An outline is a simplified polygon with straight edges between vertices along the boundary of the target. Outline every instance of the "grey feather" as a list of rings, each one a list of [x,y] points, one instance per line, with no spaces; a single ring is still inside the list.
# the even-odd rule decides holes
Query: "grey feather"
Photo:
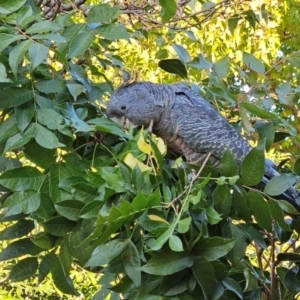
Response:
[[[147,82],[136,82],[128,85],[125,85],[116,90],[107,106],[107,113],[109,117],[122,125],[129,123],[136,127],[147,127],[153,122],[153,132],[157,135],[164,139],[168,146],[168,150],[176,154],[185,156],[188,161],[199,164],[204,160],[209,151],[212,155],[211,159],[214,165],[218,165],[225,151],[229,149],[239,166],[251,149],[250,145],[215,108],[210,105],[207,101],[183,84],[172,84],[166,85]],[[269,179],[280,174],[274,168],[274,163],[266,159],[264,184]],[[290,188],[286,193],[285,198],[296,207],[299,208],[300,201],[296,189]]]

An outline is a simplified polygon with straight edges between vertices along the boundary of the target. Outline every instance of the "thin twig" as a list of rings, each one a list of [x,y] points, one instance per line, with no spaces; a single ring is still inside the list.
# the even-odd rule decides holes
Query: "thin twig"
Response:
[[[206,157],[201,167],[196,174],[196,175],[192,177],[191,181],[187,186],[183,192],[176,197],[169,203],[168,208],[181,198],[182,196],[186,194],[189,189],[190,189],[194,182],[199,176],[205,166],[211,155],[211,153],[209,152]]]

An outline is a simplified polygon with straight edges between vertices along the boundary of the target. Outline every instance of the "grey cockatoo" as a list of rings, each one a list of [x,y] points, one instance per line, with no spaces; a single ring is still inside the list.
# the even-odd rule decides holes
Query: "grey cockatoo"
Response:
[[[184,156],[189,163],[200,164],[205,158],[207,153],[211,153],[210,159],[214,165],[217,165],[226,150],[229,149],[237,163],[240,167],[242,161],[252,148],[249,144],[232,126],[222,115],[205,100],[193,91],[183,84],[156,84],[148,82],[137,82],[122,86],[116,90],[107,106],[107,115],[113,120],[124,126],[125,124],[137,127],[148,127],[151,125],[153,133],[162,138],[166,143],[169,151],[175,154]],[[295,206],[299,211],[300,201],[297,191],[291,187],[281,196]],[[265,176],[263,180],[264,184],[271,178],[280,174],[274,168],[275,164],[266,158],[265,169]]]

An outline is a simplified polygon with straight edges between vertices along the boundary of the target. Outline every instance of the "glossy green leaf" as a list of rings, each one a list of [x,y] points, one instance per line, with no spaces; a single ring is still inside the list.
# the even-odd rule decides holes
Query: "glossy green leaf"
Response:
[[[92,256],[86,264],[85,267],[93,267],[100,266],[104,265],[108,263],[114,258],[122,253],[127,246],[128,248],[129,241],[127,240],[123,240],[117,239],[109,242],[104,245],[99,246],[96,251],[94,251]]]
[[[177,236],[173,234],[173,235],[170,236],[169,241],[169,246],[172,251],[179,252],[184,250],[183,247],[181,239]]]
[[[187,72],[186,68],[182,62],[180,60],[176,59],[165,59],[167,60],[162,60],[158,62],[159,67],[165,71],[170,73],[179,75],[182,78],[187,78]]]
[[[45,278],[50,272],[56,261],[56,257],[54,253],[52,252],[51,252],[42,257],[41,262],[39,265],[38,272],[39,273],[38,277],[38,281],[39,283],[43,281]]]
[[[225,239],[218,237],[213,237],[211,238],[203,238],[198,242],[194,245],[195,252],[198,256],[202,257],[207,261],[213,261],[218,259],[224,256],[232,249],[236,242],[236,240],[234,239]]]
[[[193,265],[193,261],[192,257],[190,257],[188,253],[184,252],[173,252],[166,249],[156,255],[147,262],[147,264],[141,267],[141,270],[149,274],[158,275],[164,275],[162,276],[173,274],[180,271]]]
[[[35,83],[35,86],[40,92],[48,94],[49,93],[62,93],[66,91],[66,84],[63,80],[59,79],[52,79],[48,80],[40,80]],[[51,109],[53,106],[52,104],[52,106]]]
[[[12,136],[18,132],[18,128],[17,123],[15,116],[16,115],[12,115],[0,124],[0,141],[4,140],[7,138]]]
[[[45,232],[40,232],[31,239],[32,242],[39,247],[43,249],[48,250],[52,248],[53,248],[57,239],[53,236],[49,234],[43,233]]]

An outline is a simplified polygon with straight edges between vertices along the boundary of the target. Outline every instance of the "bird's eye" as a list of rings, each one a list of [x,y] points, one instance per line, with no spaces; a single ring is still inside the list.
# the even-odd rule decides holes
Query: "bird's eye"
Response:
[[[125,110],[126,108],[125,104],[124,106],[123,104],[121,107],[122,110]]]

